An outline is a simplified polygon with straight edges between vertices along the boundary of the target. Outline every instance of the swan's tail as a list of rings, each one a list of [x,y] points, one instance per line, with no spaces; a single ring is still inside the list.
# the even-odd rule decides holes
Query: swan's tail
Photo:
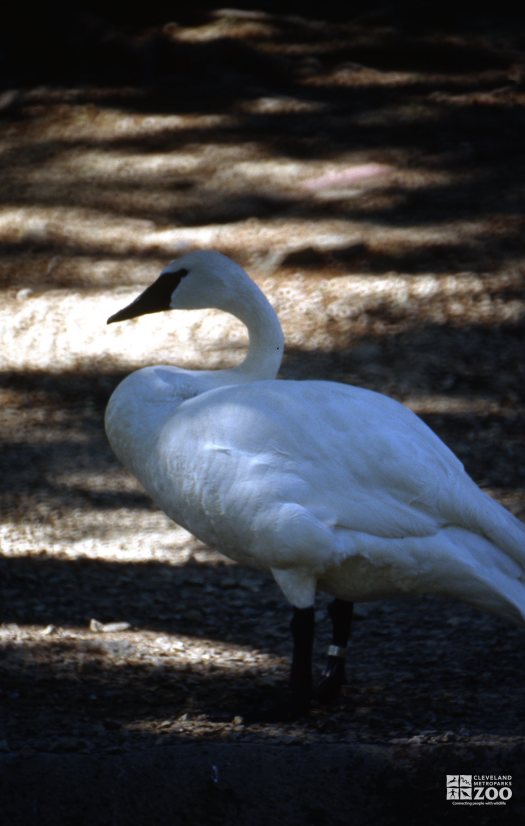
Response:
[[[467,586],[462,589],[462,599],[472,605],[481,609],[502,617],[516,624],[521,625],[525,623],[525,585],[523,581],[514,579],[499,572],[492,571],[485,579],[478,578],[470,590]]]
[[[458,486],[452,486],[447,493],[447,500],[444,504],[444,512],[449,512],[451,524],[460,525],[472,531],[485,537],[520,566],[525,576],[525,524],[518,519],[500,504],[485,493],[465,474]]]
[[[446,575],[444,593],[458,598],[481,609],[501,616],[515,623],[521,624],[525,623],[525,571],[521,564],[512,557],[506,548],[499,547],[490,539],[462,528],[452,527],[442,531],[441,536],[453,553],[453,558],[448,554],[447,566],[449,569]]]

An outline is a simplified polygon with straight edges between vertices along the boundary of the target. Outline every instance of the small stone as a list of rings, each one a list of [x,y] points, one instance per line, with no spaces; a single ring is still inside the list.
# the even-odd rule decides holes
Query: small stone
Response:
[[[93,618],[91,618],[89,626],[90,630],[99,633],[105,633],[120,632],[128,630],[131,627],[129,622],[117,622],[103,623]]]
[[[33,290],[30,288],[23,288],[19,290],[18,290],[16,294],[16,296],[17,300],[22,301],[26,300],[27,299],[32,296]]]
[[[47,636],[53,634],[57,632],[57,627],[51,624],[50,625],[43,629],[42,634]]]
[[[97,632],[101,632],[103,628],[103,623],[93,618],[90,621],[89,625],[89,629],[92,631]]]
[[[122,632],[130,629],[130,623],[126,622],[110,622],[112,623],[107,623],[103,625],[102,630],[103,633]]]

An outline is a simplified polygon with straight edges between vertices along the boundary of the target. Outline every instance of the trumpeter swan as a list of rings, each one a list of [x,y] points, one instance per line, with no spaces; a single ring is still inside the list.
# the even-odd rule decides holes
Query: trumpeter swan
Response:
[[[108,324],[167,309],[218,308],[239,318],[249,330],[249,348],[243,363],[231,369],[195,372],[164,365],[143,368],[126,377],[112,394],[106,411],[106,431],[115,454],[166,514],[207,544],[214,546],[235,560],[269,569],[293,608],[292,630],[294,643],[290,683],[293,709],[299,714],[308,709],[312,687],[311,664],[316,588],[332,594],[333,639],[320,689],[322,698],[335,697],[344,679],[344,655],[349,635],[353,603],[404,594],[437,594],[453,597],[521,623],[525,618],[525,525],[479,489],[450,450],[413,412],[393,399],[365,389],[334,382],[276,380],[285,344],[278,318],[265,296],[240,266],[218,252],[192,252],[170,263],[156,280],[127,307],[108,318]]]

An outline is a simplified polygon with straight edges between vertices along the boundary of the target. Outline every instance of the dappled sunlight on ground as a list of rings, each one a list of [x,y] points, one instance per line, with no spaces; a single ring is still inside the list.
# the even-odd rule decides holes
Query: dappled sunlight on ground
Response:
[[[501,33],[411,34],[373,20],[349,24],[225,11],[206,14],[202,21],[166,25],[121,43],[131,77],[84,83],[27,82],[0,95],[0,269],[1,307],[0,397],[3,417],[2,611],[0,629],[2,695],[10,714],[6,743],[64,751],[64,724],[72,733],[69,748],[84,750],[195,738],[279,738],[283,730],[244,726],[242,714],[284,686],[289,653],[288,610],[268,575],[236,567],[168,521],[119,467],[104,438],[103,413],[110,391],[127,372],[144,364],[166,362],[192,368],[219,368],[241,360],[247,339],[241,323],[215,311],[163,314],[107,327],[106,318],[130,301],[176,254],[199,247],[220,249],[243,264],[269,297],[283,324],[287,345],[282,377],[347,381],[393,395],[418,412],[458,454],[471,474],[517,515],[525,516],[523,461],[524,316],[523,130],[525,115],[521,49],[510,28]],[[420,735],[429,742],[523,743],[523,633],[468,609],[424,600],[362,608],[354,637],[351,681],[341,705],[289,730],[290,738],[405,743]],[[327,634],[322,596],[316,669],[320,669]],[[102,629],[112,621],[126,624],[119,632]]]

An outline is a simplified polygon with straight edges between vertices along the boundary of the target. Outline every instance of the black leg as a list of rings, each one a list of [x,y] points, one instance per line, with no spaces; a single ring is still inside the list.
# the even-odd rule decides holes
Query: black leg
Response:
[[[323,702],[332,702],[339,696],[341,687],[346,683],[345,662],[346,649],[350,635],[353,610],[353,603],[341,600],[336,598],[329,607],[329,613],[332,623],[332,643],[329,647],[327,664],[322,676],[318,689],[318,699]]]
[[[293,656],[290,677],[291,703],[293,708],[297,709],[297,717],[308,713],[312,694],[312,658],[315,622],[314,607],[303,609],[294,608],[291,626],[293,641]]]
[[[293,652],[289,683],[289,689],[285,697],[281,697],[277,703],[273,703],[267,708],[252,709],[243,714],[245,721],[258,723],[265,722],[290,722],[305,716],[309,713],[312,696],[312,658],[315,620],[313,607],[305,609],[294,608],[291,624],[293,643]]]

